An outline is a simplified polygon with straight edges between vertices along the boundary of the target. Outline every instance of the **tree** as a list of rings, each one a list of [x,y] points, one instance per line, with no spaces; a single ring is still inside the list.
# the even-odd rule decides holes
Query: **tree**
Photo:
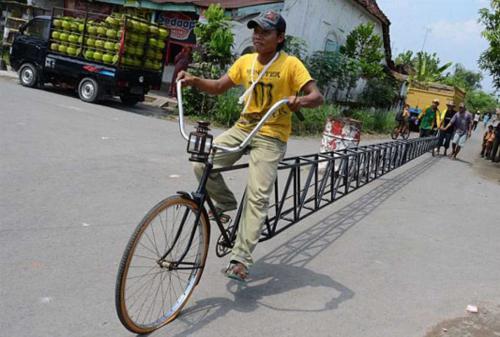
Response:
[[[500,90],[500,0],[491,0],[491,11],[486,8],[482,8],[479,12],[480,16],[479,20],[485,27],[482,34],[489,42],[489,48],[481,54],[479,61],[480,68],[488,72],[493,78],[494,85],[497,90]]]
[[[225,16],[224,11],[219,4],[215,5],[210,5],[205,12],[206,23],[198,22],[195,28],[195,32],[197,40],[197,47],[193,54],[193,59],[194,63],[189,69],[190,73],[206,78],[213,79],[219,78],[226,70],[227,66],[231,64],[233,57],[231,53],[231,48],[235,39],[230,28],[229,18]],[[211,113],[215,104],[216,100],[213,96],[203,93],[193,87],[183,89],[186,103],[185,106],[186,114],[198,114],[202,115]]]
[[[398,55],[395,60],[395,64],[396,66],[400,66],[406,73],[410,74],[415,72],[414,66],[415,66],[413,61],[414,57],[413,51],[408,50]]]
[[[294,36],[288,35],[286,35],[285,40],[285,45],[284,50],[287,54],[295,56],[303,62],[305,61],[307,53],[307,45],[306,41],[300,38]]]
[[[463,89],[467,92],[480,89],[481,85],[480,83],[483,78],[481,73],[468,70],[461,64],[456,64],[453,73],[448,73],[442,81],[442,83],[453,86],[456,86]]]
[[[384,53],[382,49],[383,43],[381,37],[374,33],[374,23],[366,23],[358,26],[347,36],[345,45],[340,48],[341,53],[348,57],[358,61],[361,71],[361,76],[368,78],[379,78],[384,77],[383,67],[380,63],[384,57]]]
[[[312,76],[316,81],[319,88],[322,92],[324,96],[328,99],[331,87],[335,87],[335,100],[339,91],[354,87],[360,75],[360,69],[358,61],[337,52],[325,51],[315,51],[308,59],[307,64]]]
[[[495,98],[495,97],[480,90],[476,90],[474,91],[467,92],[465,99],[465,104],[467,109],[472,112],[481,111],[481,113],[488,112],[494,112],[497,106],[499,106]]]
[[[365,105],[374,107],[383,108],[389,108],[394,102],[398,96],[398,86],[395,80],[389,77],[381,79],[372,79],[368,80],[367,84],[363,90],[362,101]]]
[[[440,59],[438,58],[436,53],[431,54],[422,51],[417,53],[413,61],[415,70],[414,74],[410,74],[410,78],[416,80],[420,82],[438,82],[443,79],[443,75],[444,71],[448,69],[452,65],[452,61],[443,65],[440,65]]]

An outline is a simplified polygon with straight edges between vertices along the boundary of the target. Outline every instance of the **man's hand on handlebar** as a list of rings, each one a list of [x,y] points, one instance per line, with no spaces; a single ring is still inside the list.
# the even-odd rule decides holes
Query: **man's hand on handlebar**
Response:
[[[178,81],[181,80],[183,81],[182,84],[183,87],[188,86],[192,86],[195,78],[196,77],[192,75],[185,71],[180,71],[177,76],[176,80]]]
[[[289,96],[288,99],[288,106],[291,111],[296,112],[302,107],[301,102],[301,97],[297,96]]]

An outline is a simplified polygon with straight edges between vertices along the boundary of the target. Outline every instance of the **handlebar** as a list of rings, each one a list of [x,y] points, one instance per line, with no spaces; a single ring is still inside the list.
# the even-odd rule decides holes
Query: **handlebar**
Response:
[[[213,144],[213,148],[219,149],[225,152],[238,152],[242,150],[247,146],[250,141],[272,114],[273,115],[279,108],[288,103],[288,99],[282,99],[274,104],[262,118],[251,132],[247,136],[239,146],[233,147],[226,147],[221,145]],[[181,135],[189,142],[189,137],[185,131],[184,122],[184,116],[182,96],[182,80],[178,80],[176,84],[179,114],[179,126]]]

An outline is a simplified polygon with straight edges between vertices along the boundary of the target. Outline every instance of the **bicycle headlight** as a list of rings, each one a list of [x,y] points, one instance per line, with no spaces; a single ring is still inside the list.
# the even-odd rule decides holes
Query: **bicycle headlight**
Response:
[[[191,154],[190,161],[204,162],[207,159],[212,147],[213,140],[213,136],[207,132],[211,129],[207,128],[210,124],[209,122],[199,121],[195,131],[190,133],[187,148],[187,152]]]

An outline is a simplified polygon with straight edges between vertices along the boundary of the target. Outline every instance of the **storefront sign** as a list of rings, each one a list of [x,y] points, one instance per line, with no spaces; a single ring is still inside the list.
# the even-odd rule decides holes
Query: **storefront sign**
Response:
[[[179,13],[167,12],[162,14],[159,18],[158,23],[165,26],[169,29],[171,33],[170,38],[177,41],[187,43],[195,43],[196,41],[194,34],[194,29],[196,25],[196,19],[186,15]]]

